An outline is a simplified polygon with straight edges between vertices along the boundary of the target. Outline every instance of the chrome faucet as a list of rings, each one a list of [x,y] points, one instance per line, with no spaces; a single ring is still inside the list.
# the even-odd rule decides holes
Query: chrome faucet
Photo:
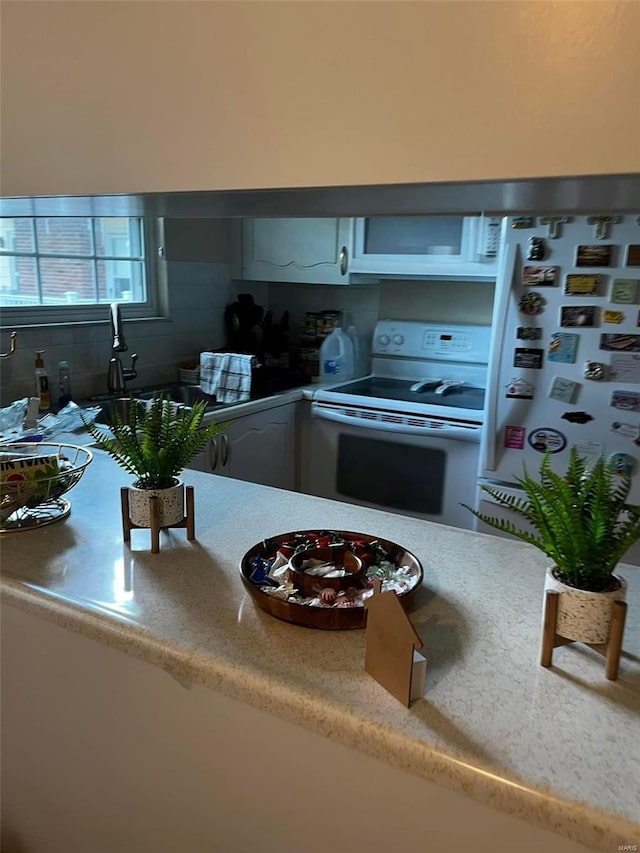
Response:
[[[137,354],[131,354],[131,368],[124,368],[118,354],[112,356],[109,362],[107,381],[107,385],[109,393],[118,393],[126,391],[126,382],[136,378],[135,362],[138,358]],[[128,348],[122,330],[122,321],[119,304],[114,302],[110,306],[110,318],[112,338],[112,353],[126,352]]]

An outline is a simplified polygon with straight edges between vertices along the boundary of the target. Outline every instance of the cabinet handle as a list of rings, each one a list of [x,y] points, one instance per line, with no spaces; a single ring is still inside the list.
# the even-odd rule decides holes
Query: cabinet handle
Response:
[[[345,275],[347,271],[348,267],[348,250],[346,246],[343,246],[340,251],[339,256],[339,267],[341,275]]]
[[[216,469],[218,460],[218,454],[219,450],[217,440],[215,438],[211,440],[210,447],[210,467],[213,473]]]
[[[229,458],[229,444],[227,435],[222,435],[221,438],[222,445],[221,456],[222,465],[225,466],[227,465]]]

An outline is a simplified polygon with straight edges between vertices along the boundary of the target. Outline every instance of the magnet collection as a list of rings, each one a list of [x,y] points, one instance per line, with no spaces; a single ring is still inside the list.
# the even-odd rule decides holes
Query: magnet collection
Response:
[[[593,242],[575,245],[574,272],[561,270],[560,266],[525,264],[521,270],[521,294],[517,305],[521,314],[533,317],[544,313],[547,299],[535,289],[558,286],[563,271],[563,293],[569,303],[576,297],[585,301],[606,297],[614,305],[640,305],[640,278],[610,278],[597,270],[623,264],[628,267],[640,267],[640,243],[620,246],[595,241],[608,240],[612,226],[622,220],[620,216],[596,216],[587,217],[588,223],[594,227]],[[576,363],[581,329],[591,329],[603,324],[618,326],[632,322],[640,329],[640,309],[632,315],[610,306],[565,304],[560,306],[557,322],[562,331],[553,332],[545,349],[528,346],[515,346],[512,366],[525,370],[541,370],[545,359],[559,365]],[[583,375],[585,380],[600,382],[608,379],[640,385],[640,334],[607,332],[599,334],[599,349],[611,354],[611,364],[592,360],[584,362]],[[506,449],[523,450],[526,444],[539,453],[559,453],[567,447],[567,438],[558,428],[542,426],[531,430],[515,424],[504,426],[503,442]],[[571,217],[550,216],[539,218],[539,224],[548,226],[545,237],[536,235],[523,239],[521,245],[528,261],[541,261],[554,254],[554,243],[547,243],[561,236],[563,224],[573,221]],[[547,397],[566,406],[574,405],[582,383],[562,376],[554,376],[547,393]],[[640,391],[613,389],[609,407],[633,413],[640,412]],[[517,374],[504,388],[504,397],[526,401],[535,399],[536,386]],[[565,410],[557,414],[570,430],[594,421],[597,412]],[[542,327],[527,324],[524,318],[514,332],[518,342],[537,342],[546,336]],[[640,424],[612,421],[610,430],[640,445]],[[636,468],[635,457],[621,453],[608,457],[622,472]],[[532,217],[514,217],[512,227],[516,229],[535,228],[536,220]],[[602,455],[603,447],[597,446],[597,455]]]

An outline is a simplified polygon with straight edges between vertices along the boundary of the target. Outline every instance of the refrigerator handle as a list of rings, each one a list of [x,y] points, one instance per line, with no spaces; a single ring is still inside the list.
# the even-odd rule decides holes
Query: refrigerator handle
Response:
[[[504,231],[502,236],[504,251],[500,253],[492,318],[492,336],[489,353],[489,365],[487,377],[487,401],[484,436],[480,470],[496,470],[496,449],[498,440],[497,407],[500,390],[498,386],[501,368],[501,359],[504,347],[506,322],[509,299],[515,284],[514,280],[521,263],[519,245],[508,242],[505,238],[509,219],[505,217],[503,224]]]

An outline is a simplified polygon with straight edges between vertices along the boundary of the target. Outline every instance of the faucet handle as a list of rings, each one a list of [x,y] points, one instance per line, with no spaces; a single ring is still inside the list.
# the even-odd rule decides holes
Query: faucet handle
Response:
[[[135,363],[139,356],[135,353],[131,357],[131,364],[130,368],[123,368],[123,376],[125,381],[133,379],[137,377],[137,372],[135,369]]]

